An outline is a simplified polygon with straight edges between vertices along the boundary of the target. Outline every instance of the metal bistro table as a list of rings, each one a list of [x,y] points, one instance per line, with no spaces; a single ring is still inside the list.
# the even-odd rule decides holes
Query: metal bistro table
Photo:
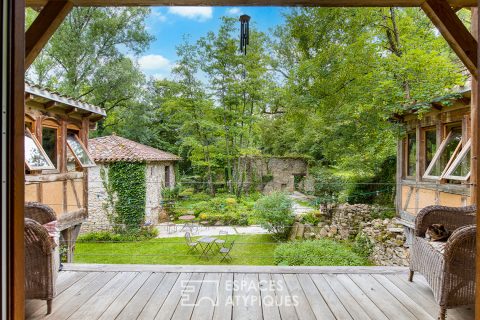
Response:
[[[213,245],[217,239],[218,238],[212,237],[203,237],[197,240],[197,241],[199,245],[202,249],[201,257],[209,258],[208,254],[212,251]]]
[[[193,233],[194,225],[193,221],[195,218],[195,216],[193,215],[184,215],[177,218],[185,223],[180,231],[182,231],[188,228],[191,230],[189,231]]]

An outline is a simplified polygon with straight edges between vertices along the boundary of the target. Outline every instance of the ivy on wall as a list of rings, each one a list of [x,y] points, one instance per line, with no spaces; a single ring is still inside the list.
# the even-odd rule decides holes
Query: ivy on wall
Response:
[[[116,200],[114,206],[115,216],[113,221],[117,224],[122,224],[126,226],[127,231],[134,230],[140,228],[144,221],[146,201],[146,190],[145,163],[114,162],[109,165],[108,176],[108,181],[112,191],[116,193]]]

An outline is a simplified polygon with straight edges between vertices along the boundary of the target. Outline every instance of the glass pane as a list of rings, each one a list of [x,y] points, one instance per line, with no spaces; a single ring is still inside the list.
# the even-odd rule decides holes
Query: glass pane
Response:
[[[45,151],[47,155],[52,161],[52,162],[56,168],[57,166],[57,129],[53,128],[45,127],[42,130],[42,146]]]
[[[28,131],[25,134],[25,160],[28,165],[31,169],[53,169],[50,162],[41,151],[37,145]]]
[[[68,172],[72,172],[76,171],[77,167],[75,158],[73,154],[69,148],[67,148],[67,170]]]
[[[461,128],[454,128],[451,130],[451,134],[448,141],[447,141],[444,149],[438,160],[436,161],[432,170],[430,173],[431,176],[441,176],[447,164],[461,140],[462,135]]]
[[[436,131],[434,130],[430,130],[425,132],[425,139],[426,143],[425,148],[425,168],[428,168],[432,160],[437,149],[436,135]]]
[[[459,163],[453,171],[450,176],[459,177],[465,177],[469,174],[470,170],[470,166],[471,160],[470,162],[471,153],[469,148],[469,151],[465,153]]]
[[[67,136],[67,142],[71,149],[83,166],[93,166],[95,165],[89,157],[86,151],[78,140],[75,134],[69,133]]]
[[[416,174],[416,134],[414,133],[409,133],[408,136],[408,146],[407,157],[408,155],[407,164],[407,175],[410,176],[415,176]]]

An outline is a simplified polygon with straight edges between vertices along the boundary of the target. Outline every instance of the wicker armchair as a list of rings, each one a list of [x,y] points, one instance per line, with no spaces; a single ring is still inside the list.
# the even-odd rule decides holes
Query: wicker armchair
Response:
[[[421,210],[417,216],[415,226],[415,235],[411,249],[410,268],[410,274],[409,281],[413,281],[414,272],[417,271],[424,275],[433,290],[434,297],[440,306],[440,311],[438,319],[444,320],[446,316],[446,309],[473,304],[475,299],[475,248],[476,226],[476,207],[472,206],[456,208],[441,206],[430,206]],[[452,234],[446,242],[431,242],[425,239],[426,229],[433,224],[442,224],[449,230],[453,230]]]
[[[39,299],[47,301],[47,314],[51,314],[52,300],[55,294],[56,266],[54,256],[54,249],[55,245],[52,241],[50,236],[43,224],[56,220],[56,216],[53,210],[49,207],[39,203],[29,202],[25,204],[25,295],[26,299]]]

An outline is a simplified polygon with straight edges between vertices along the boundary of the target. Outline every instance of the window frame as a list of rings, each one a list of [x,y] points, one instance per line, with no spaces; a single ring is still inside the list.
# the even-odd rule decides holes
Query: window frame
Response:
[[[24,136],[29,135],[29,136],[33,141],[37,148],[44,157],[48,163],[49,163],[50,167],[33,167],[27,162],[27,158],[25,156],[24,158],[24,162],[29,171],[33,171],[52,170],[56,170],[56,169],[51,160],[48,156],[43,148],[43,147],[36,137],[36,136],[32,134],[30,130],[27,128],[25,128],[25,132]]]
[[[83,168],[88,168],[97,166],[96,165],[96,164],[88,150],[79,137],[76,133],[70,132],[71,133],[67,133],[65,141],[66,141],[67,146],[73,155],[78,164]],[[75,139],[80,145],[87,156],[92,163],[93,164],[86,164],[82,163],[82,162],[71,146],[68,140],[68,138],[69,134],[73,135]]]
[[[61,166],[61,162],[62,164],[63,160],[60,153],[61,148],[60,147],[61,140],[62,128],[61,124],[56,120],[58,119],[50,118],[46,118],[44,119],[43,119],[41,128],[42,134],[42,149],[43,147],[43,130],[47,128],[48,129],[53,129],[56,131],[55,138],[55,149],[56,157],[54,165],[54,170],[59,173]]]
[[[415,137],[415,147],[417,151],[418,145],[417,133],[415,129],[406,133],[405,141],[405,145],[404,149],[405,151],[404,162],[405,160],[404,167],[404,178],[407,179],[416,179],[417,173],[415,168],[415,174],[413,175],[409,175],[409,143],[410,139],[409,136],[412,135]],[[415,150],[415,152],[415,167],[418,160],[417,155]]]
[[[430,174],[434,167],[436,163],[443,153],[452,134],[453,134],[453,130],[450,130],[448,134],[445,139],[441,142],[430,164],[425,171],[422,177],[424,179],[440,180],[444,179],[444,175],[458,154],[462,149],[462,140],[460,140],[442,172],[439,176],[430,175]]]
[[[452,175],[453,171],[457,168],[458,164],[463,160],[465,155],[471,150],[471,139],[468,139],[467,143],[463,146],[461,151],[457,154],[455,158],[447,168],[444,174],[442,174],[443,179],[466,181],[470,178],[471,172],[471,168],[470,166],[470,170],[467,175],[463,176],[454,176]]]
[[[435,160],[435,156],[439,148],[438,141],[438,134],[437,126],[428,126],[430,127],[421,128],[421,144],[420,148],[421,154],[421,159],[423,159],[422,163],[420,164],[421,168],[421,178],[423,179],[426,172],[431,163]],[[435,137],[435,150],[429,164],[427,166],[427,133],[430,133],[428,132],[433,132]]]

